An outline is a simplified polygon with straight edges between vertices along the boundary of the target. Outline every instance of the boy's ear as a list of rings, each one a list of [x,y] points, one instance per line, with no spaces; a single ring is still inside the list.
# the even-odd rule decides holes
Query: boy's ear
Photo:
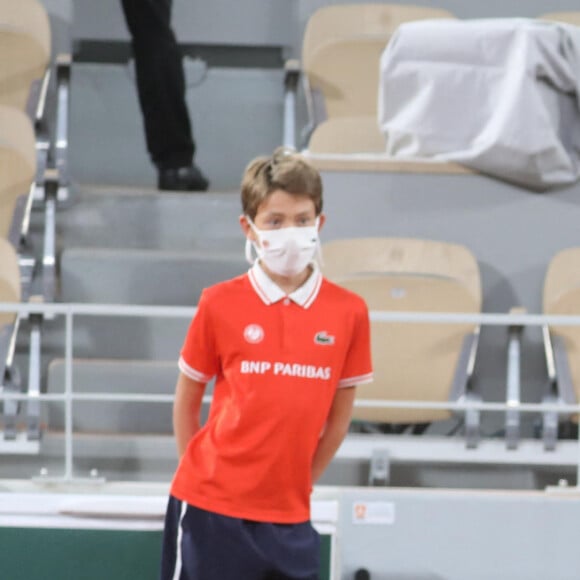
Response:
[[[243,232],[246,237],[248,237],[253,240],[254,238],[254,233],[248,221],[247,217],[243,214],[239,216],[239,222]]]
[[[320,213],[318,217],[318,231],[320,231],[324,225],[326,220],[326,217],[324,213]]]

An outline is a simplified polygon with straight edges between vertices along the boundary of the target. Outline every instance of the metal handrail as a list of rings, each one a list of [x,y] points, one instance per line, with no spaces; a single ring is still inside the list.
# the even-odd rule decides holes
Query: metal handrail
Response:
[[[516,410],[525,413],[535,413],[547,411],[565,414],[580,413],[580,405],[574,405],[563,403],[506,403],[475,401],[457,402],[446,401],[386,400],[364,399],[355,399],[354,407],[371,408],[421,409],[450,410],[459,411],[476,410],[504,412],[510,410]],[[175,396],[164,394],[109,393],[88,392],[78,393],[73,392],[70,397],[71,401],[96,402],[135,402],[158,403],[173,403]],[[69,396],[65,394],[40,394],[35,396],[36,400],[51,402],[62,402],[68,400]],[[5,400],[27,401],[30,397],[26,394],[8,393],[0,394],[0,401]],[[203,402],[209,404],[212,400],[212,395],[203,396]]]
[[[197,309],[192,307],[119,305],[70,303],[0,303],[0,312],[17,312],[20,316],[40,315],[52,318],[59,315],[65,317],[65,388],[63,394],[35,394],[35,400],[63,402],[65,409],[65,466],[64,481],[73,481],[73,401],[109,402],[114,401],[157,403],[173,403],[173,395],[121,393],[74,393],[72,373],[73,349],[73,316],[191,318]],[[547,325],[580,326],[580,316],[513,314],[499,314],[425,313],[370,311],[370,320],[387,322],[466,324],[500,326],[543,326]],[[354,402],[356,407],[425,409],[503,411],[515,410],[526,413],[550,412],[565,413],[580,413],[580,406],[561,403],[532,403],[510,402],[502,403],[475,401],[436,402],[422,401],[383,401],[359,399]],[[29,400],[28,394],[0,393],[0,400]],[[578,444],[577,482],[580,481],[580,434]],[[211,402],[211,396],[204,396],[204,402]]]
[[[556,325],[561,326],[580,326],[580,315],[560,315],[484,313],[478,314],[468,313],[426,312],[398,312],[370,311],[370,320],[384,322],[391,322],[455,324],[470,324],[488,326],[510,326],[514,325],[531,326]],[[64,315],[68,314],[88,316],[156,317],[181,318],[188,318],[194,315],[197,307],[181,306],[154,306],[107,304],[65,303],[25,303],[21,304],[7,303],[0,303],[0,312],[8,312],[24,314]]]

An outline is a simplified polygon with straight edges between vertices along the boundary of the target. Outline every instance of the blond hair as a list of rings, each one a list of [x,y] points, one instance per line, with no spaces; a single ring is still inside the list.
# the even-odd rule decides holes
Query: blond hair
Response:
[[[305,196],[313,201],[317,216],[322,212],[322,183],[319,172],[301,156],[291,149],[280,147],[274,151],[271,157],[259,157],[251,161],[244,171],[241,187],[241,197],[243,213],[254,220],[261,203],[274,191],[281,190],[290,194]]]

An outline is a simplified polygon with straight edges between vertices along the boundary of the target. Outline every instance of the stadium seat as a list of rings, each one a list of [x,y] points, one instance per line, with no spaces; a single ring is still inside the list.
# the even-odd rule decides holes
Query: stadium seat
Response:
[[[323,246],[324,274],[331,280],[357,293],[366,300],[369,310],[378,311],[477,313],[481,312],[482,296],[479,267],[475,258],[467,248],[449,243],[403,238],[362,238],[331,241]],[[470,384],[480,328],[471,324],[389,323],[371,320],[372,349],[375,378],[372,384],[361,386],[357,394],[358,398],[391,401],[402,400],[444,402],[464,399],[479,400]],[[360,407],[355,409],[353,418],[357,420],[393,424],[423,424],[448,418],[452,415],[451,411],[427,409],[369,408]],[[477,444],[479,428],[479,413],[470,411],[465,418],[468,446]]]
[[[458,164],[428,160],[394,159],[385,156],[385,139],[378,126],[376,116],[341,117],[329,119],[318,126],[311,136],[307,151],[302,152],[319,171],[366,172],[401,173],[416,173],[468,175],[475,173],[468,168]]]
[[[0,106],[0,237],[8,239],[16,249],[20,249],[28,234],[32,205],[38,185],[35,181],[37,162],[34,132],[32,125],[26,114],[12,107]],[[49,169],[44,172],[42,185],[44,212],[42,262],[42,295],[45,300],[52,301],[55,297],[55,226],[55,213],[57,194],[60,185],[58,171]],[[30,281],[34,268],[31,259],[22,257],[21,262],[21,273],[24,281]],[[28,299],[27,291],[24,298]]]
[[[35,314],[30,314],[26,323],[28,348],[28,378],[25,386],[21,380],[19,368],[15,362],[15,356],[17,340],[21,331],[20,318],[16,313],[0,313],[0,393],[27,393],[30,397],[25,406],[25,419],[27,427],[26,437],[28,441],[37,443],[40,438],[40,405],[37,397],[40,392],[40,361],[42,316]],[[19,258],[13,245],[7,240],[0,238],[0,303],[18,304],[26,300],[26,294],[23,288]],[[22,402],[7,400],[0,404],[0,433],[3,429],[3,439],[9,442],[18,438],[18,421],[21,416]]]
[[[342,117],[330,119],[320,125],[310,138],[308,149],[310,153],[343,154],[372,153],[383,153],[385,149],[385,140],[379,129],[376,116],[368,115],[364,116]]]
[[[20,283],[20,277],[18,265],[18,259],[15,250],[9,242],[0,238],[0,302],[5,303],[19,303],[21,298]],[[0,313],[0,327],[2,328],[14,323],[15,318],[15,314]]]
[[[576,404],[580,398],[580,326],[544,326],[543,331],[545,352],[549,379],[549,388],[544,397],[544,402],[549,403],[563,402],[569,404]],[[570,248],[561,251],[554,256],[548,266],[543,289],[543,312],[548,315],[580,315],[580,248]],[[543,435],[545,447],[552,450],[555,446],[558,434],[558,424],[570,418],[573,422],[578,423],[578,416],[559,416],[553,412],[545,412],[543,418]]]
[[[51,28],[46,8],[37,0],[0,0],[0,105],[12,107],[27,113],[34,126],[36,141],[37,171],[36,177],[37,189],[36,198],[43,201],[46,193],[44,189],[45,169],[51,167],[58,169],[58,199],[65,201],[68,197],[69,178],[68,173],[68,107],[71,58],[65,54],[58,54],[55,59],[55,81],[51,83]]]
[[[321,130],[324,122],[343,117],[377,117],[379,61],[382,53],[396,28],[403,22],[422,19],[441,18],[454,18],[450,12],[435,8],[387,4],[352,4],[354,5],[327,6],[320,9],[312,15],[307,24],[303,39],[302,62],[306,100],[310,123],[308,133],[314,130]],[[376,142],[376,131],[371,129],[371,142]]]
[[[35,81],[43,79],[50,60],[51,34],[50,24],[45,8],[36,0],[0,0],[0,104],[12,106],[24,111],[28,103],[31,87]]]
[[[13,107],[0,106],[0,297],[0,302],[16,303],[29,300],[33,282],[32,277],[35,270],[35,259],[24,255],[22,244],[28,225],[35,188],[35,178],[36,161],[34,133],[31,122],[25,113]],[[2,315],[0,319],[2,326],[0,333],[0,379],[3,391],[20,391],[19,373],[13,363],[15,342],[19,327],[19,317]],[[28,393],[39,393],[40,338],[41,316],[31,315],[29,319],[29,370]],[[4,440],[16,439],[16,419],[21,406],[15,401],[6,401],[3,406]],[[39,438],[38,402],[29,402],[27,406],[28,437],[35,440]],[[54,220],[44,232],[46,240],[47,231],[54,240]],[[43,276],[51,272],[47,269],[43,269]]]
[[[0,313],[0,393],[18,390],[18,381],[14,379],[12,361],[14,353],[14,339],[18,326],[18,319],[15,313]],[[19,303],[21,299],[20,276],[17,255],[13,246],[6,240],[0,238],[0,303]],[[17,403],[10,401],[4,403],[3,408],[2,422],[4,427],[5,438],[15,438],[15,420],[18,408]]]
[[[547,13],[542,15],[537,18],[544,20],[563,23],[567,24],[571,24],[576,26],[580,26],[580,11],[573,11],[569,12],[557,12]]]
[[[27,205],[27,200],[34,180],[36,168],[35,143],[34,133],[31,122],[24,113],[11,107],[0,106],[0,238],[10,239],[14,246],[18,247],[21,227]]]

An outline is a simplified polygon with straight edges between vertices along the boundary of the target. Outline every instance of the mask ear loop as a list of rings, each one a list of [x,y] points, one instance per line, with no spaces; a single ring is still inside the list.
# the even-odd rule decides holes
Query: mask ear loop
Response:
[[[322,249],[319,234],[318,236],[319,217],[317,217],[315,223],[317,230],[317,234],[315,250],[314,258],[320,268],[324,266],[324,262],[322,253]]]
[[[256,260],[252,253],[252,248],[256,248],[254,243],[247,236],[245,246],[245,257],[247,261],[250,265],[254,265]],[[245,216],[252,229],[255,232],[256,229],[252,221],[249,216]],[[257,254],[257,248],[256,251]]]
[[[321,245],[320,240],[321,239],[317,238],[315,252],[315,260],[320,268],[324,266],[324,262],[323,258]]]
[[[245,251],[245,257],[247,261],[251,266],[255,263],[255,259],[252,254],[252,249],[253,245],[252,241],[248,238],[246,238]]]

